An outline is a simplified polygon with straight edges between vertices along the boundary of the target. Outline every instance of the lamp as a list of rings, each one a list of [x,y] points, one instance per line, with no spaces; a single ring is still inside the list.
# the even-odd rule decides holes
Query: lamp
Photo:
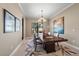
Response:
[[[41,27],[39,28],[39,32],[42,32],[43,30],[44,24],[46,21],[46,20],[43,16],[43,10],[41,10],[41,16],[38,20],[38,25],[39,23]]]
[[[45,21],[46,23],[46,20],[43,16],[43,10],[41,10],[41,17],[42,18],[38,19],[38,23],[42,23],[42,25]]]

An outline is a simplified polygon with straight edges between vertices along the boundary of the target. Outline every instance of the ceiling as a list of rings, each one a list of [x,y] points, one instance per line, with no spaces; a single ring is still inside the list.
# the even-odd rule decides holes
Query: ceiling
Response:
[[[23,11],[24,15],[28,18],[30,18],[34,19],[42,17],[41,16],[41,10],[43,10],[43,14],[42,12],[44,18],[49,19],[59,12],[63,9],[71,4],[72,3],[21,3],[20,5]]]

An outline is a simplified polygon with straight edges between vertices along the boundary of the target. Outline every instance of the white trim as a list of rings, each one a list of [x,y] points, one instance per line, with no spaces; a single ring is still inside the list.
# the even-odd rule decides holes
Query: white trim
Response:
[[[79,47],[73,45],[66,42],[62,42],[65,44],[69,46],[78,50],[79,50]]]
[[[70,4],[57,13],[52,17],[49,19],[51,19],[59,14],[70,7],[76,3],[72,3]]]
[[[25,14],[23,9],[20,3],[18,3],[18,5],[21,10],[24,16],[24,14]]]
[[[13,56],[17,50],[18,50],[21,45],[22,45],[23,41],[22,42],[21,41],[19,45],[18,43],[18,45],[9,56]]]

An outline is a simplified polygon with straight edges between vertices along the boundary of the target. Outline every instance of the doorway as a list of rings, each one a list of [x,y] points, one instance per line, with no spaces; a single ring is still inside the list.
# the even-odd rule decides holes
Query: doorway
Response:
[[[24,18],[22,18],[22,41],[24,38]]]

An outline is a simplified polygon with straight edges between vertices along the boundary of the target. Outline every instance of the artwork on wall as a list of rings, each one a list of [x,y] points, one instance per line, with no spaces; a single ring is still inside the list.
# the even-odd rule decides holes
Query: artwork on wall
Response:
[[[34,32],[39,33],[37,32],[41,33],[43,30],[42,25],[39,23],[32,23],[32,30],[33,34]]]
[[[19,31],[20,31],[20,29],[21,23],[19,22],[21,22],[17,17],[16,20],[16,32]]]
[[[62,18],[59,18],[55,20],[54,19],[53,26],[54,24],[53,28],[53,32],[56,33],[60,34],[64,34],[64,17],[60,17]]]
[[[6,33],[15,32],[20,30],[20,20],[8,11],[4,9],[4,24],[3,22],[4,28],[4,33]]]
[[[33,33],[37,33],[38,31],[38,27],[37,23],[32,23],[32,31]]]
[[[14,32],[15,30],[15,18],[11,13],[4,9],[4,32]]]

